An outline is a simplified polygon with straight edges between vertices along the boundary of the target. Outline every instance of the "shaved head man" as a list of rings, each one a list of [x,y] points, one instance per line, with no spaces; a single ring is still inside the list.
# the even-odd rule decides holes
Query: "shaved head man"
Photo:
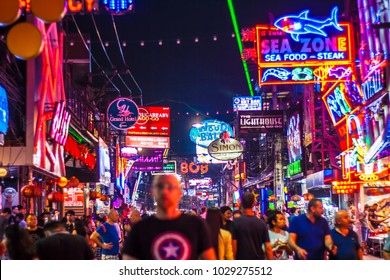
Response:
[[[157,204],[156,215],[140,221],[133,228],[124,245],[124,259],[149,259],[172,260],[203,259],[216,259],[215,250],[212,248],[208,226],[200,218],[182,214],[178,208],[182,193],[180,181],[177,175],[166,175],[156,176],[153,181],[152,188],[152,194]]]

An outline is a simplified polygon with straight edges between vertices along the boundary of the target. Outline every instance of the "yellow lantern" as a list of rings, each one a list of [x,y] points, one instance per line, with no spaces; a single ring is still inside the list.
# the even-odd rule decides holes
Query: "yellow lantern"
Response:
[[[0,26],[4,26],[9,25],[13,23],[19,19],[21,12],[19,0],[5,0],[1,1],[0,2]]]
[[[38,56],[42,52],[44,44],[43,43],[42,36],[38,28],[33,24],[26,22],[18,23],[9,30],[6,40],[9,51],[17,57],[26,60],[34,58]]]
[[[68,179],[65,177],[61,177],[57,179],[57,185],[62,188],[66,186],[68,182]]]
[[[66,12],[65,5],[65,1],[63,0],[31,0],[31,10],[34,15],[38,18],[47,23],[51,23],[60,21],[64,16]]]

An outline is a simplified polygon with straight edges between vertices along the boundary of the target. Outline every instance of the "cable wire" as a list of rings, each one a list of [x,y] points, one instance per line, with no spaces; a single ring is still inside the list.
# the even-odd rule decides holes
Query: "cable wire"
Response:
[[[82,40],[84,45],[89,53],[92,59],[99,69],[101,69],[102,72],[105,76],[110,82],[116,90],[120,93],[120,91],[116,85],[112,82],[112,78],[111,80],[106,73],[102,68],[93,55],[91,50],[88,46],[88,45],[85,40],[77,23],[75,19],[73,14],[71,14],[72,19]]]

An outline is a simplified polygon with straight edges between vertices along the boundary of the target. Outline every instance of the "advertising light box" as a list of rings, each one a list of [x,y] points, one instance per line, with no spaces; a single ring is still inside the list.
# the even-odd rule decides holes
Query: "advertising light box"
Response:
[[[261,110],[262,108],[262,100],[260,96],[244,96],[240,97],[233,97],[233,110],[236,111],[240,111],[257,110]]]
[[[267,111],[251,111],[239,112],[239,129],[240,133],[257,133],[278,132],[282,132],[283,128],[283,111],[273,110]]]
[[[139,115],[138,119],[134,126],[130,127],[127,132],[128,135],[147,136],[162,136],[160,137],[170,136],[170,107],[160,107],[142,106],[138,107]]]

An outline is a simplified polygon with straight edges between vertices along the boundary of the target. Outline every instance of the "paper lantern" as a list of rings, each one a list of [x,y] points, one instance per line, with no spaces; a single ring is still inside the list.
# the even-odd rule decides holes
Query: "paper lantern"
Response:
[[[100,200],[103,201],[108,201],[108,196],[106,195],[101,195]]]
[[[67,185],[69,186],[67,187],[76,187],[78,186],[80,182],[77,178],[73,176],[73,177],[70,178]]]
[[[33,189],[33,197],[38,197],[42,196],[42,191],[40,187],[38,186],[34,186]]]
[[[9,30],[6,40],[9,51],[17,57],[17,58],[25,60],[31,59],[37,57],[42,51],[44,46],[41,33],[37,27],[33,24],[26,22],[18,23]]]
[[[308,201],[314,198],[314,195],[310,193],[306,193],[301,196],[303,196],[305,201]]]
[[[63,0],[31,0],[31,10],[34,15],[38,18],[47,23],[51,23],[60,21],[65,15],[66,13],[65,5],[65,1]]]
[[[68,183],[68,179],[65,177],[61,177],[57,179],[57,185],[62,188],[65,187]]]
[[[33,197],[34,195],[34,191],[35,185],[28,185],[24,186],[21,190],[21,192],[24,197]]]
[[[62,202],[64,199],[62,194],[58,192],[53,192],[48,194],[47,198],[49,202]]]
[[[90,199],[93,200],[97,199],[101,197],[101,194],[100,193],[96,191],[92,191],[89,196]]]
[[[4,26],[9,25],[13,23],[18,20],[21,14],[21,12],[19,0],[2,0],[4,1],[0,1],[0,26]]]

